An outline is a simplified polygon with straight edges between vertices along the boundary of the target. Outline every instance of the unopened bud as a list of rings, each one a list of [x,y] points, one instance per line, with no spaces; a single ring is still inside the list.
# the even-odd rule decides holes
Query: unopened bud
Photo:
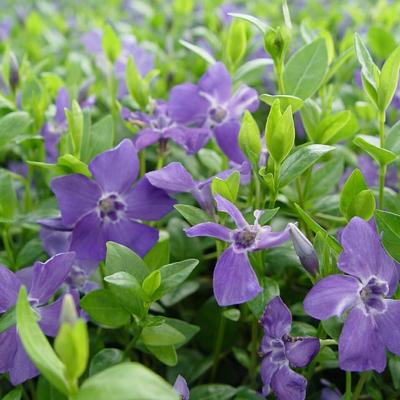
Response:
[[[75,302],[71,294],[66,294],[63,299],[60,321],[61,324],[66,323],[70,325],[74,325],[79,318],[77,313],[76,308]]]
[[[14,53],[10,51],[9,60],[10,63],[9,68],[9,83],[14,92],[17,87],[20,79],[19,78],[19,67],[17,59]]]
[[[303,233],[299,230],[295,224],[290,223],[289,226],[291,238],[294,246],[295,251],[300,260],[301,263],[305,270],[315,277],[319,269],[319,262],[314,248],[312,244]]]

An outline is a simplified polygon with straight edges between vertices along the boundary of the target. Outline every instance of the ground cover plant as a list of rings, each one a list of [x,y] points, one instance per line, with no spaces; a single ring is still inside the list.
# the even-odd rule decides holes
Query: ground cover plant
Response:
[[[398,172],[400,149],[400,60],[399,1],[291,1],[141,0],[35,1],[3,0],[0,17],[0,395],[3,400],[207,400],[400,399],[400,208]]]

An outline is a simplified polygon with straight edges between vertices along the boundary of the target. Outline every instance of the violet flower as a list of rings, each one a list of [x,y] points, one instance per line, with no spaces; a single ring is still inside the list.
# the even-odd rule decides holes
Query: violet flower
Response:
[[[304,300],[304,308],[307,313],[317,319],[324,320],[336,316],[347,315],[339,340],[339,364],[341,369],[349,371],[356,371],[375,370],[382,373],[386,366],[386,349],[396,354],[400,354],[400,328],[398,322],[400,318],[400,301],[390,299],[397,287],[399,276],[394,260],[387,255],[381,244],[379,236],[367,222],[355,216],[343,230],[341,237],[343,250],[339,257],[338,268],[347,275],[332,275],[322,279],[313,287]]]
[[[146,176],[152,185],[158,188],[165,190],[169,193],[190,193],[196,200],[202,209],[206,211],[210,216],[215,214],[214,200],[212,195],[210,186],[214,176],[208,179],[195,181],[190,174],[180,162],[172,162],[160,170],[148,172]],[[222,179],[224,179],[236,170],[240,172],[242,177],[246,180],[248,176],[250,167],[248,163],[244,163],[240,167],[227,170],[216,175]]]
[[[63,296],[59,297],[55,302],[46,305],[62,284],[69,273],[75,256],[73,252],[57,254],[44,263],[36,262],[33,267],[32,279],[28,286],[28,299],[31,306],[35,311],[39,317],[39,325],[43,331],[48,336],[56,336],[59,325],[59,316],[61,311]],[[38,375],[39,372],[28,357],[18,336],[16,327],[14,326],[0,334],[0,373],[9,373],[11,384],[17,385]],[[0,265],[0,313],[3,313],[11,309],[16,304],[19,290],[24,282],[19,273],[15,274],[5,267]]]
[[[57,198],[61,212],[62,222],[65,226],[73,226],[71,243],[70,248],[77,253],[79,259],[101,260],[105,258],[107,241],[113,241],[126,246],[142,256],[158,241],[158,230],[137,221],[139,220],[158,220],[170,211],[174,202],[165,192],[152,186],[146,178],[142,178],[134,186],[139,170],[139,163],[136,150],[130,140],[124,139],[117,147],[99,154],[89,163],[89,169],[93,176],[93,180],[79,174],[73,174],[56,178],[51,183],[51,187]]]
[[[290,336],[292,317],[290,311],[278,295],[270,301],[267,306],[260,321],[264,330],[264,336],[261,343],[259,352],[263,359],[261,365],[261,376],[263,383],[262,393],[266,397],[272,389],[278,400],[301,400],[305,399],[307,381],[303,376],[293,371],[290,367],[301,368],[306,367],[318,353],[320,348],[320,343],[318,338],[308,337],[294,337]]]
[[[219,195],[215,195],[218,211],[228,213],[231,217],[236,225],[236,229],[231,229],[213,222],[207,222],[198,224],[185,230],[186,234],[190,237],[203,236],[212,237],[229,243],[229,247],[222,253],[217,262],[213,276],[213,283],[214,295],[218,304],[224,306],[243,303],[249,301],[262,291],[254,271],[253,270],[248,257],[248,252],[252,252],[278,246],[289,239],[289,230],[288,228],[281,232],[272,232],[270,226],[260,226],[259,220],[263,212],[259,210],[254,211],[255,221],[250,225],[245,219],[237,207],[232,203]]]
[[[258,108],[259,102],[257,92],[246,85],[241,85],[236,92],[232,95],[232,81],[228,71],[223,63],[218,62],[208,68],[206,72],[200,79],[197,85],[190,83],[178,85],[171,90],[169,102],[169,109],[171,117],[179,123],[188,124],[194,124],[208,128],[214,134],[218,144],[230,160],[240,164],[247,159],[239,147],[238,138],[240,127],[240,120],[245,110],[253,112]]]
[[[209,132],[206,128],[188,127],[175,121],[171,118],[167,103],[163,101],[158,101],[154,103],[154,110],[151,115],[141,112],[132,112],[124,107],[121,112],[123,118],[133,124],[140,125],[144,127],[135,137],[134,141],[136,149],[139,151],[157,142],[172,140],[183,148],[188,154],[192,154],[196,153],[206,144],[210,137]]]
[[[173,387],[180,397],[181,400],[189,400],[190,396],[190,394],[188,386],[186,381],[184,377],[180,375],[178,375],[175,382]]]

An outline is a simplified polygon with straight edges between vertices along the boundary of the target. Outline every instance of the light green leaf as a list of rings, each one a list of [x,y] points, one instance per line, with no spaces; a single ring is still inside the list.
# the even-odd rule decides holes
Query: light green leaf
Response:
[[[400,262],[400,245],[399,247],[400,239],[400,215],[391,212],[380,210],[376,210],[375,214],[378,233],[381,235],[383,245],[387,252],[398,262]]]
[[[18,111],[7,114],[0,119],[0,148],[8,144],[17,138],[21,135],[27,132],[28,128],[31,124],[32,120],[28,113],[19,111]]]
[[[213,195],[218,194],[225,198],[234,203],[236,200],[239,191],[240,183],[240,174],[237,170],[229,175],[226,179],[222,179],[218,177],[214,178],[211,184],[211,190]]]
[[[379,82],[378,91],[378,106],[381,112],[383,112],[387,109],[390,104],[392,100],[398,85],[399,78],[400,60],[400,46],[394,50],[384,64],[381,71]]]
[[[273,102],[277,99],[280,101],[281,111],[282,112],[287,109],[287,107],[291,106],[292,110],[293,114],[294,113],[300,109],[301,109],[304,103],[302,99],[298,97],[290,95],[277,95],[263,94],[261,95],[260,96],[260,100],[271,106],[272,106]]]
[[[245,21],[249,22],[259,29],[262,34],[265,34],[269,28],[268,24],[255,17],[251,15],[240,13],[239,13],[232,12],[227,14],[232,17],[241,19]]]
[[[216,61],[212,55],[202,48],[198,46],[181,39],[180,41],[179,39],[179,43],[186,48],[199,56],[209,64],[211,65],[215,64]]]
[[[387,165],[395,161],[397,157],[397,155],[389,150],[380,147],[380,143],[379,138],[373,136],[365,135],[358,135],[352,142],[362,149],[367,153],[381,165]]]
[[[174,207],[191,225],[195,225],[204,222],[208,222],[212,221],[212,218],[201,209],[198,208],[193,206],[182,204],[177,204],[179,205],[174,205]]]

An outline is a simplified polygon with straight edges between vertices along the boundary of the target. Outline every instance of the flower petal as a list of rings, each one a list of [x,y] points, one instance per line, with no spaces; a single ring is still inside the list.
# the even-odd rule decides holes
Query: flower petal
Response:
[[[107,241],[112,241],[123,245],[129,248],[142,257],[155,245],[158,239],[158,231],[155,229],[146,225],[127,219],[123,219],[118,222],[105,225]]]
[[[138,181],[134,188],[127,193],[123,197],[126,202],[127,206],[126,214],[128,218],[152,221],[156,221],[160,219],[170,212],[173,208],[175,201],[169,197],[165,191],[152,185],[146,177],[144,177]]]
[[[237,226],[239,228],[243,228],[248,226],[247,222],[244,218],[242,214],[239,210],[233,203],[221,196],[217,194],[214,196],[216,202],[218,211],[228,213],[233,220]]]
[[[192,155],[196,153],[207,143],[210,138],[211,133],[209,129],[205,128],[194,128],[182,126],[172,128],[165,132],[164,137],[169,138],[179,145],[184,148],[186,152],[190,155]]]
[[[269,248],[276,247],[282,244],[290,239],[290,230],[288,226],[283,231],[279,232],[272,232],[270,227],[263,227],[263,232],[259,235],[256,246],[255,250],[259,250]]]
[[[394,262],[386,253],[381,244],[379,236],[369,224],[369,223],[358,217],[354,217],[343,230],[341,237],[343,251],[339,256],[338,266],[342,271],[360,278],[365,283],[373,275],[393,285],[393,276],[397,277],[397,272]]]
[[[379,335],[388,350],[396,354],[400,355],[400,328],[399,324],[400,318],[400,300],[396,300],[386,299],[385,302],[386,308],[385,312],[375,314],[375,320],[377,324],[378,330]]]
[[[273,375],[275,374],[279,367],[279,365],[275,363],[272,362],[268,357],[264,357],[261,363],[260,373],[263,384],[262,391],[263,396],[268,396],[270,392],[271,388],[270,386]]]
[[[345,311],[356,304],[359,299],[359,292],[362,288],[361,284],[355,277],[340,275],[332,275],[318,281],[314,287],[310,291],[307,295],[304,301],[304,309],[306,313],[315,318],[322,320],[324,320],[334,316],[339,316]]]
[[[204,222],[206,223],[201,223],[193,226],[193,227],[185,229],[185,233],[186,233],[188,237],[199,237],[203,236],[215,238],[219,239],[226,242],[230,242],[231,238],[231,230],[223,226],[213,222]]]
[[[139,161],[137,156],[137,152],[131,140],[124,139],[119,145],[112,149],[104,152],[96,156],[89,164],[89,168],[96,182],[101,186],[104,191],[122,193],[126,192],[133,184],[139,172]]]
[[[186,381],[184,377],[180,375],[178,375],[174,384],[173,387],[178,394],[180,395],[181,399],[182,400],[189,400],[190,395],[188,386]]]
[[[289,333],[291,328],[292,318],[291,314],[288,308],[279,296],[276,296],[270,301],[265,309],[260,321],[263,327],[265,333],[268,337],[281,339],[284,335]]]
[[[156,187],[162,189],[173,192],[190,192],[196,185],[191,175],[184,167],[181,163],[177,162],[172,162],[163,168],[159,170],[154,171],[146,173],[146,177],[151,184]]]
[[[4,373],[8,371],[12,365],[13,360],[15,355],[17,343],[16,328],[12,327],[0,334],[0,373]]]
[[[213,130],[215,137],[217,141],[218,145],[230,160],[236,163],[241,164],[247,160],[239,145],[238,137],[240,128],[240,124],[238,120],[228,120],[220,125],[216,126]]]
[[[64,225],[74,225],[82,217],[97,207],[97,204],[101,196],[101,189],[97,184],[86,177],[78,174],[72,174],[53,179],[51,183],[51,188],[55,194],[57,199],[62,216],[62,221]]]
[[[62,124],[66,119],[65,114],[65,108],[70,108],[70,100],[69,95],[65,87],[63,87],[58,91],[56,101],[56,113],[54,119],[58,124]]]
[[[70,271],[75,258],[75,253],[71,252],[66,253],[61,253],[52,257],[44,263],[40,262],[36,262],[33,267],[32,285],[29,292],[29,298],[37,300],[39,304],[45,304],[57,290],[65,280]]]
[[[209,94],[220,103],[224,103],[228,101],[231,96],[232,84],[232,80],[228,71],[224,64],[221,62],[217,62],[208,68],[208,69],[199,81],[198,85],[200,91]]]
[[[241,85],[235,93],[229,103],[229,107],[232,115],[236,118],[240,118],[246,110],[251,112],[255,112],[259,105],[259,100],[257,91],[253,89],[246,85]]]
[[[301,375],[291,370],[288,366],[284,365],[275,373],[272,379],[271,386],[273,390],[276,395],[277,399],[282,400],[304,400],[306,395],[307,380]]]
[[[357,307],[350,311],[341,333],[339,340],[339,364],[341,369],[348,371],[358,371],[375,370],[380,373],[383,372],[386,366],[386,357],[385,346],[380,337],[374,321],[373,317],[364,313],[360,308]]]
[[[10,378],[10,382],[15,386],[39,375],[39,372],[31,361],[24,349],[22,343],[18,337],[17,338],[16,351],[14,356],[12,365],[9,371]]]
[[[244,303],[250,300],[262,291],[255,274],[245,253],[236,254],[230,246],[222,254],[218,260],[213,275],[213,281],[214,295],[219,306],[226,306]]]
[[[0,265],[0,313],[6,312],[9,308],[15,304],[17,299],[19,290],[21,283],[17,277],[14,273],[4,266]]]
[[[143,129],[135,138],[134,144],[136,149],[139,151],[157,142],[161,137],[160,133],[156,132],[151,129]]]
[[[308,365],[311,361],[318,353],[320,349],[320,343],[318,338],[309,337],[305,337],[294,341],[285,343],[286,355],[292,367],[302,368]]]

